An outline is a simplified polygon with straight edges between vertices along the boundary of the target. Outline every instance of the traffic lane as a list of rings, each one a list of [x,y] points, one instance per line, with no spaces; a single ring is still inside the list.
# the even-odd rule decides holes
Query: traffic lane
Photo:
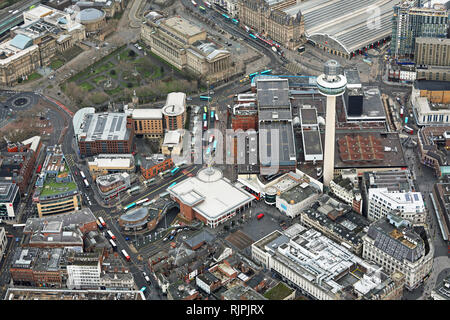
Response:
[[[163,188],[167,188],[170,184],[184,177],[189,177],[181,171],[186,170],[188,174],[189,173],[190,173],[196,169],[199,170],[198,165],[193,165],[190,170],[188,170],[190,167],[181,170],[173,176],[171,176],[171,179],[167,180],[161,185],[156,185],[152,187],[148,187],[153,189],[143,195],[141,194],[135,196],[130,198],[129,203],[123,206],[125,206],[137,201],[138,201],[151,196],[152,195],[156,195],[155,193],[159,191],[159,193],[163,192],[161,191],[160,190]]]
[[[106,229],[109,229],[115,235],[116,239],[115,241],[117,245],[117,251],[123,260],[125,265],[128,267],[133,276],[134,282],[138,289],[142,288],[144,286],[148,285],[144,277],[140,268],[138,266],[142,263],[137,259],[137,255],[131,250],[126,241],[120,232],[115,223],[114,224],[111,218],[110,218]],[[126,261],[121,252],[122,249],[125,249],[130,257],[130,262]]]

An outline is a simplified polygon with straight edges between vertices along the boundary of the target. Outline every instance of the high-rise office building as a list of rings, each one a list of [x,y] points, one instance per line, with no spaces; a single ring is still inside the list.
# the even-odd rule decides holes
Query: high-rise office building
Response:
[[[416,0],[407,0],[394,7],[393,21],[392,26],[391,54],[398,58],[409,58],[414,56],[416,37],[423,37],[446,38],[448,30],[448,12],[445,6],[440,4],[435,4],[432,8],[424,7],[417,7],[421,4]]]

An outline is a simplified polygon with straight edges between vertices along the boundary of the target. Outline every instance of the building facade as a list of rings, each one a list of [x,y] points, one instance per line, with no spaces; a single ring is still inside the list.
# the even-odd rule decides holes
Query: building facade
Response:
[[[418,7],[417,1],[408,0],[410,1],[403,1],[401,4],[394,6],[394,12],[392,22],[391,54],[398,58],[412,58],[416,50],[416,38],[421,37],[446,38],[448,30],[448,13],[444,5],[437,4],[432,8]]]
[[[7,244],[7,239],[6,235],[5,228],[1,227],[0,230],[0,263],[3,259],[3,258]]]
[[[173,167],[173,162],[171,158],[162,154],[156,154],[146,157],[141,157],[141,164],[140,168],[142,176],[146,179],[150,179],[156,176],[160,173],[165,171]]]
[[[18,143],[8,145],[6,152],[0,152],[0,181],[7,183],[15,183],[19,188],[19,190],[22,195],[26,193],[34,172],[34,166],[42,145],[40,136],[36,136]]]
[[[0,220],[12,221],[16,220],[16,213],[19,208],[20,200],[21,200],[19,188],[15,183],[0,183]]]
[[[131,154],[134,150],[134,126],[131,118],[127,118],[126,114],[122,113],[95,113],[95,109],[87,108],[78,110],[74,117],[74,126],[75,136],[77,140],[80,154],[83,157],[93,156],[101,153],[124,154]]]
[[[317,300],[370,300],[401,299],[405,277],[400,273],[389,275],[383,271],[379,265],[368,262],[351,253],[344,247],[334,242],[313,229],[307,229],[297,224],[295,224],[283,232],[275,231],[267,236],[252,244],[252,258],[258,263],[276,273],[290,286],[296,289],[302,294]],[[357,279],[351,283],[344,281],[352,277],[355,270],[359,270],[363,274]]]
[[[125,172],[120,173],[115,173],[97,177],[96,182],[99,192],[100,196],[107,202],[112,200],[117,197],[121,193],[125,191],[129,188],[131,183],[130,180],[130,175]]]
[[[304,18],[300,11],[294,17],[282,10],[296,4],[296,0],[278,1],[254,0],[244,0],[239,2],[239,11],[238,16],[241,23],[249,27],[254,29],[259,33],[269,38],[287,48],[292,50],[295,49],[305,41],[304,36],[305,29],[304,24]]]
[[[368,190],[368,219],[374,221],[375,221],[384,217],[391,213],[395,213],[404,219],[406,219],[413,224],[425,224],[427,214],[421,192],[408,192],[390,191],[386,188],[372,188]]]
[[[66,268],[67,272],[67,287],[70,289],[100,289],[101,261],[101,256],[97,253],[77,253],[73,252],[67,257],[68,261]]]
[[[421,80],[447,81],[450,81],[450,66],[427,66],[423,67],[417,67],[416,70],[416,79]]]
[[[134,173],[136,169],[135,164],[134,156],[130,154],[100,154],[95,156],[93,160],[88,162],[89,171],[94,181],[98,176],[116,173],[120,173],[124,172],[130,174]]]
[[[442,38],[418,37],[416,40],[415,54],[414,57],[416,65],[445,66],[450,66],[450,39]]]
[[[134,133],[137,135],[143,135],[148,138],[162,138],[164,133],[163,120],[162,113],[160,109],[133,109],[132,114],[132,118],[134,126]]]
[[[171,64],[180,70],[187,70],[210,81],[211,84],[216,82],[225,80],[235,73],[235,68],[229,51],[222,49],[215,43],[207,39],[207,32],[188,21],[180,17],[176,17],[164,18],[160,15],[154,15],[158,18],[149,18],[141,27],[141,38],[146,44],[150,46],[152,52]]]
[[[164,117],[164,126],[167,131],[172,131],[180,129],[184,129],[184,125],[186,120],[186,94],[182,92],[172,92],[168,94],[165,106],[162,109],[162,113]]]
[[[60,146],[47,147],[47,155],[44,161],[41,172],[36,180],[35,189],[33,196],[33,201],[36,205],[38,211],[39,217],[55,214],[65,213],[81,209],[81,197],[77,185],[74,181],[68,165]]]
[[[344,171],[334,179],[335,180],[330,181],[330,189],[336,197],[342,200],[346,203],[352,206],[353,210],[361,214],[362,213],[363,203],[361,192],[355,185],[355,177],[356,179],[356,185],[358,185],[358,180],[356,176],[356,172],[354,172],[354,175],[350,175],[353,179],[353,183],[350,178],[346,176],[348,172]]]
[[[362,258],[380,264],[387,273],[399,272],[405,275],[405,288],[412,290],[418,287],[422,283],[424,278],[431,272],[433,262],[434,248],[427,230],[423,227],[413,229],[408,221],[391,215],[386,218],[383,218],[370,225],[367,235],[363,237],[363,249]]]
[[[446,175],[450,174],[450,166],[447,154],[450,147],[450,125],[443,125],[439,126],[427,126],[420,129],[418,133],[418,150],[420,158],[420,162],[424,165],[433,169],[434,173],[437,177],[443,177]]]
[[[52,59],[59,53],[63,53],[85,38],[85,31],[84,27],[73,19],[70,14],[43,5],[39,5],[23,13],[24,24],[11,30],[11,40],[0,43],[0,84],[10,86],[15,84],[19,81],[24,80],[39,67],[49,65]]]

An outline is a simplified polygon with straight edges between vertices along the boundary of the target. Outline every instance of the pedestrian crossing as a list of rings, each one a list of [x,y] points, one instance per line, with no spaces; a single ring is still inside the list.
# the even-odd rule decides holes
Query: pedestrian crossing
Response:
[[[304,71],[302,67],[298,64],[294,62],[290,62],[292,63],[288,63],[285,67],[287,70],[294,74],[301,73]]]
[[[110,217],[110,216],[106,214],[105,210],[101,209],[102,210],[98,210],[96,213],[97,218],[99,216],[100,216],[104,219],[109,219]]]
[[[71,154],[67,154],[69,155],[65,155],[66,160],[69,166],[69,167],[73,167],[75,166],[75,162],[73,158],[73,155]]]

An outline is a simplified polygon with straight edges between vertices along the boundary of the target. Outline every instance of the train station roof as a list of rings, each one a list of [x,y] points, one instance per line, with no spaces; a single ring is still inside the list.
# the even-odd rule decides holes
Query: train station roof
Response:
[[[331,47],[340,51],[350,53],[355,51],[382,39],[390,35],[392,31],[392,22],[393,8],[397,1],[391,0],[368,0],[364,1],[344,0],[338,0],[334,1],[326,0],[310,0],[312,1],[301,2],[283,10],[288,14],[295,16],[300,11],[304,15],[305,23],[305,33],[310,40],[324,42]]]

